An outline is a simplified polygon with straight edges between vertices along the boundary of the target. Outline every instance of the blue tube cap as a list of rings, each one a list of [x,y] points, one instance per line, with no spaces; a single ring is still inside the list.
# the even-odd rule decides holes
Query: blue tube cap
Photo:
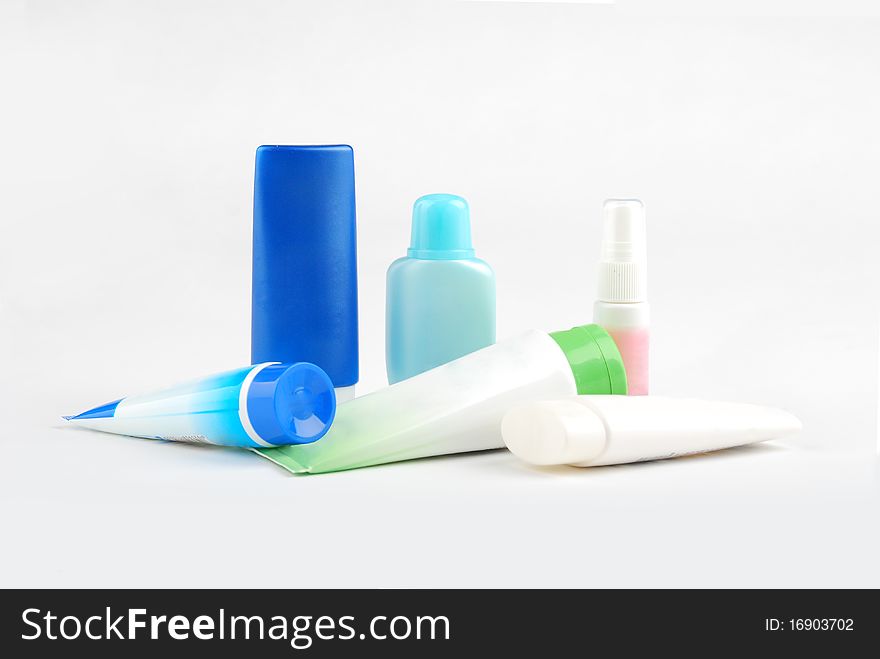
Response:
[[[418,198],[414,204],[412,221],[411,240],[408,257],[424,259],[465,259],[474,257],[471,236],[469,205],[463,197],[451,194],[429,194]]]
[[[312,363],[300,362],[293,364],[271,364],[259,370],[248,388],[246,405],[247,417],[255,433],[264,442],[271,445],[305,444],[317,441],[328,431],[335,417],[336,399],[333,383],[322,369]]]

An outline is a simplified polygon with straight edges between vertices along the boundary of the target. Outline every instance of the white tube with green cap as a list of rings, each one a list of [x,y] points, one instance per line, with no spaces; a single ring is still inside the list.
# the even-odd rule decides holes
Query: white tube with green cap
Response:
[[[802,424],[794,415],[779,409],[748,404],[650,396],[640,397],[599,396],[577,396],[556,400],[545,400],[514,406],[504,417],[501,429],[505,444],[514,454],[526,462],[539,466],[566,465],[585,467],[647,461],[705,452],[780,438],[800,430]]]
[[[323,439],[311,445],[291,446],[274,449],[258,449],[258,453],[294,473],[316,473],[338,471],[398,461],[453,453],[502,448],[501,420],[511,406],[524,402],[584,394],[626,394],[626,377],[621,357],[612,338],[598,325],[587,325],[551,334],[533,330],[482,349],[373,393],[357,398],[338,407],[334,423]]]

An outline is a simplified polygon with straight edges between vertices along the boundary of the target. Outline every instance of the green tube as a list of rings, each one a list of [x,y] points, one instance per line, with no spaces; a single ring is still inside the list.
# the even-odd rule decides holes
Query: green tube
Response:
[[[447,454],[500,448],[504,446],[500,430],[501,420],[510,407],[519,403],[579,394],[626,394],[626,378],[620,355],[613,341],[601,327],[590,325],[551,334],[534,330],[491,346],[339,406],[334,423],[323,439],[310,445],[256,450],[259,454],[294,473],[318,473],[338,471],[404,460]]]

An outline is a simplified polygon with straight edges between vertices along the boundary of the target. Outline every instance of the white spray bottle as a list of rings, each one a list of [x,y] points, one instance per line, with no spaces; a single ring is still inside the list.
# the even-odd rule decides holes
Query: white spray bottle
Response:
[[[638,199],[608,199],[603,206],[604,229],[601,256],[598,271],[598,284],[597,299],[594,306],[594,322],[602,327],[612,336],[622,356],[627,373],[629,395],[648,395],[649,365],[649,307],[647,301],[646,223],[644,205]]]

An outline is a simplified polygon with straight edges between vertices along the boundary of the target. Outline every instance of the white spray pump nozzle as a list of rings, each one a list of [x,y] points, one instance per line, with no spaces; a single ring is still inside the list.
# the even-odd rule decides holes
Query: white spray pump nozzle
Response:
[[[647,237],[645,207],[639,199],[607,199],[603,207],[603,237],[598,282],[598,300],[606,302],[633,303],[646,301]]]
[[[556,465],[595,466],[652,460],[710,451],[783,437],[801,429],[801,423],[795,416],[780,409],[737,403],[645,396],[594,395],[526,403],[513,407],[502,420],[502,433],[505,444],[518,458],[535,465]]]

